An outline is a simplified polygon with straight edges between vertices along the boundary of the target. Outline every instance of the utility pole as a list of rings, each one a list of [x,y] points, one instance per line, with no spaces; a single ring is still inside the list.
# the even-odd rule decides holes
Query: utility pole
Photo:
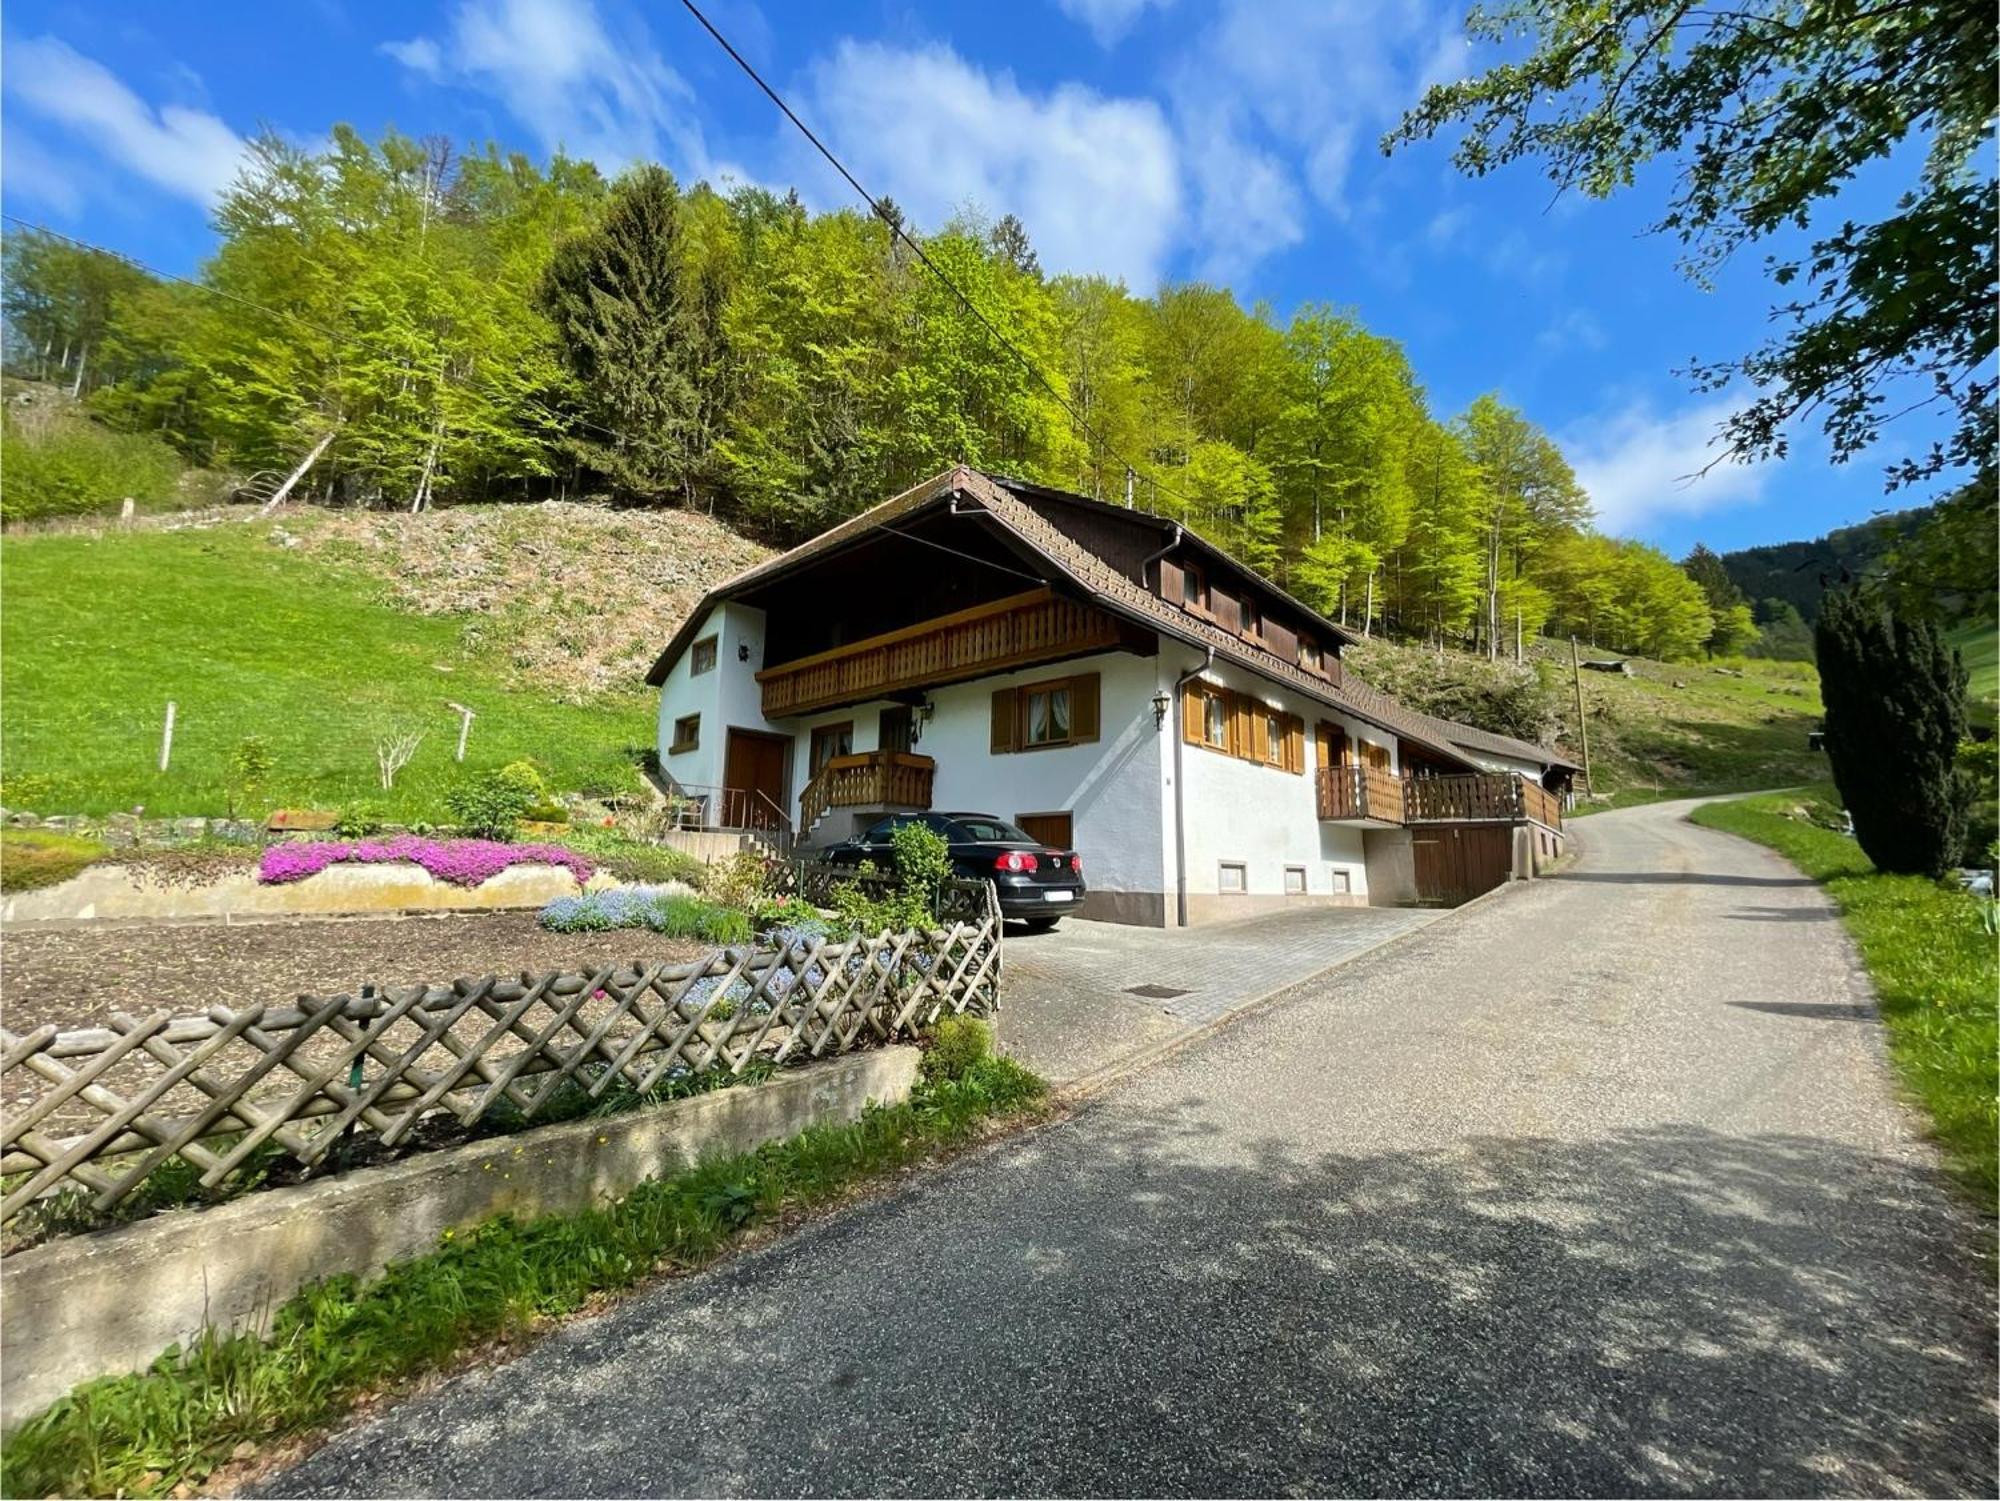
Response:
[[[1135,472],[1132,467],[1128,465],[1125,470],[1125,504],[1128,509],[1135,508]]]
[[[1516,619],[1515,646],[1515,656],[1516,664],[1520,665],[1524,660],[1523,637],[1523,613],[1521,608],[1517,606]]]
[[[1594,791],[1591,776],[1587,721],[1585,717],[1583,696],[1581,689],[1580,665],[1576,637],[1571,634],[1573,684],[1577,720],[1579,732],[1586,792]]]

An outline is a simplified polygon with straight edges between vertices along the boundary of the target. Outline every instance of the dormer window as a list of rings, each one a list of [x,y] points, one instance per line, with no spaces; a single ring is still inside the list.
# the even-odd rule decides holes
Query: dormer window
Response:
[[[1317,643],[1306,639],[1301,639],[1298,644],[1298,662],[1301,667],[1313,673],[1324,673],[1323,652]]]
[[[1181,604],[1187,608],[1198,610],[1206,608],[1207,588],[1205,574],[1201,568],[1192,564],[1183,564],[1181,570]]]

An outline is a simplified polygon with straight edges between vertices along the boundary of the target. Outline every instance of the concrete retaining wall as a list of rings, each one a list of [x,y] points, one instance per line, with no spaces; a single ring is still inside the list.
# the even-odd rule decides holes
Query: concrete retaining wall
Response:
[[[539,907],[555,897],[574,895],[581,889],[566,868],[548,865],[513,865],[472,889],[437,880],[412,862],[334,865],[304,880],[277,884],[259,883],[253,866],[206,884],[180,885],[158,881],[143,868],[102,862],[57,885],[12,895],[0,902],[0,921],[12,924],[120,919],[204,919],[422,911],[487,910]],[[592,877],[588,890],[619,884],[601,872]]]
[[[891,1104],[907,1098],[916,1075],[917,1049],[899,1045],[810,1064],[755,1086],[736,1087],[623,1116],[563,1123],[309,1183],[257,1193],[220,1207],[167,1214],[126,1227],[53,1242],[0,1260],[0,1432],[11,1428],[86,1379],[143,1368],[171,1343],[188,1341],[206,1325],[234,1329],[258,1327],[303,1285],[336,1274],[374,1275],[389,1263],[433,1251],[446,1230],[471,1227],[505,1212],[524,1218],[580,1211],[709,1156],[740,1153],[815,1125],[856,1120],[868,1100]]]

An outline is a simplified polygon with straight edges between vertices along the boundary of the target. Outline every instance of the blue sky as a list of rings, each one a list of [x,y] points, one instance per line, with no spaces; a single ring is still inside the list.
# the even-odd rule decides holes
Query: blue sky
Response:
[[[1440,143],[1382,158],[1375,143],[1427,81],[1468,71],[1459,5],[1429,0],[1017,0],[1009,5],[840,0],[819,4],[712,0],[708,13],[877,194],[891,195],[927,227],[965,203],[1022,216],[1049,270],[1102,271],[1147,291],[1163,278],[1209,278],[1286,315],[1305,299],[1354,307],[1371,328],[1403,342],[1441,415],[1492,389],[1556,435],[1592,492],[1603,528],[1682,552],[1698,538],[1720,549],[1814,534],[1927,495],[1883,496],[1881,467],[1935,435],[1919,421],[1840,469],[1809,432],[1783,463],[1719,467],[1690,484],[1728,399],[1694,394],[1674,370],[1742,350],[1763,332],[1769,293],[1753,251],[1702,291],[1677,272],[1672,241],[1643,234],[1663,202],[1659,179],[1608,203],[1560,200],[1531,166],[1472,182],[1454,172]],[[144,7],[93,0],[12,0],[5,38],[3,197],[8,211],[186,274],[212,246],[206,207],[232,174],[243,137],[264,125],[309,142],[336,121],[546,154],[559,145],[607,165],[658,158],[679,174],[797,186],[818,207],[847,203],[847,192],[673,0],[446,0],[441,4],[279,3]]]

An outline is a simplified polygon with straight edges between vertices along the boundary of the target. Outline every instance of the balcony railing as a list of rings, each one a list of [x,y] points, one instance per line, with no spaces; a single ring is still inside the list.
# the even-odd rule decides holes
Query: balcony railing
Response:
[[[904,752],[880,751],[831,757],[801,792],[799,828],[807,831],[830,809],[848,807],[901,808],[927,810],[931,804],[935,761],[930,757]]]
[[[964,680],[1037,663],[1117,647],[1121,631],[1112,616],[1041,588],[759,671],[763,715],[772,720]]]
[[[1404,782],[1388,770],[1369,765],[1321,766],[1318,772],[1318,817],[1323,820],[1400,824],[1404,822]]]
[[[1416,824],[1447,822],[1536,822],[1559,832],[1562,826],[1561,799],[1524,775],[1510,772],[1400,778],[1371,766],[1320,767],[1318,791],[1319,818],[1328,821]]]

